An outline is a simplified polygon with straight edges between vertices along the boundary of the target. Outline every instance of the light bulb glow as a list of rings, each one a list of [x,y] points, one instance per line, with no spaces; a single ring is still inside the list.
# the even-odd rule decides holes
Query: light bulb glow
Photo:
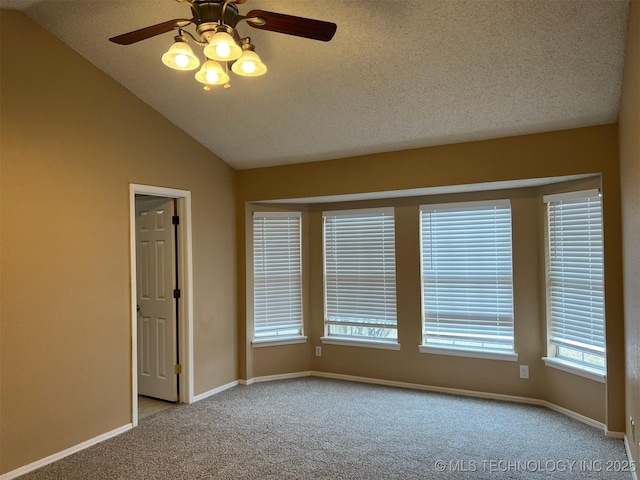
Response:
[[[232,36],[224,30],[219,30],[211,38],[208,44],[204,49],[204,53],[207,58],[219,61],[233,61],[240,57],[242,53],[242,49],[236,42]]]
[[[216,70],[210,69],[206,71],[205,76],[206,82],[209,84],[216,84],[217,81],[218,83],[219,78],[219,74]]]
[[[183,54],[179,54],[175,56],[174,61],[177,66],[181,68],[182,68],[186,67],[189,63],[189,59],[187,55]]]
[[[255,72],[256,68],[256,63],[252,61],[245,61],[247,62],[243,62],[242,67],[241,67],[244,72],[248,74],[251,74]]]
[[[266,66],[255,52],[252,45],[245,46],[242,56],[231,66],[232,71],[238,75],[251,77],[258,76],[265,74],[267,70]]]
[[[174,44],[169,49],[162,57],[162,62],[169,67],[178,70],[192,70],[197,68],[200,63],[199,59],[193,54],[193,52],[187,43],[183,40],[176,40]]]
[[[229,44],[225,42],[221,43],[219,43],[215,48],[216,52],[220,57],[224,58],[228,58],[231,50]]]
[[[201,69],[196,73],[195,77],[197,81],[206,85],[221,85],[227,82],[229,78],[227,74],[218,62],[211,60],[207,60],[203,65]]]

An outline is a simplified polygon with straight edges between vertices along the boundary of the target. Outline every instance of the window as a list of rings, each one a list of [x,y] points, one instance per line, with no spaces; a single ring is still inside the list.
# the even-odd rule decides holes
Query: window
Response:
[[[255,212],[253,216],[253,258],[254,304],[254,333],[255,341],[266,340],[280,340],[303,335],[301,268],[301,213],[263,212]]]
[[[549,356],[580,369],[586,369],[604,375],[605,365],[603,258],[603,243],[601,199],[597,190],[567,193],[543,197],[547,207],[546,255],[547,285],[547,315],[549,338]]]
[[[393,208],[347,211],[323,212],[324,234],[325,321],[325,340],[335,339],[397,343],[396,297],[395,282],[395,229]]]
[[[431,205],[421,206],[421,251],[423,314],[423,346],[419,349],[424,352],[434,352],[515,360],[513,306],[511,210],[509,200]]]

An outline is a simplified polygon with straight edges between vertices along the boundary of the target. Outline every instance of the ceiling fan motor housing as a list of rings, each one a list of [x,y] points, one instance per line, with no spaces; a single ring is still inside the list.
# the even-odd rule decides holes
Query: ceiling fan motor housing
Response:
[[[208,43],[216,32],[216,28],[221,24],[231,27],[229,30],[234,29],[238,21],[239,12],[237,6],[232,3],[227,3],[226,8],[224,5],[225,2],[221,0],[203,0],[199,1],[195,0],[191,5],[194,15],[193,21],[196,26],[196,30],[201,42]]]
[[[238,7],[232,3],[227,3],[226,7],[224,7],[224,1],[220,0],[200,0],[202,1],[195,0],[192,5],[192,9],[194,13],[194,20],[198,26],[199,25],[207,23],[212,23],[214,24],[221,23],[235,28],[238,21],[237,18],[239,15]]]

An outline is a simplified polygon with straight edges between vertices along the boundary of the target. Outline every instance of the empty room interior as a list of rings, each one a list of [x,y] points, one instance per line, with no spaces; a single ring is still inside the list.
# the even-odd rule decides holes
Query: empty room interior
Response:
[[[629,463],[640,459],[640,0],[629,0],[328,1],[112,1],[0,0],[0,264],[0,480],[13,478],[139,426],[138,394],[187,405],[257,383],[310,376],[534,404],[558,411],[623,442]],[[240,60],[223,62],[214,82],[207,71],[167,69],[160,57],[172,45],[189,46],[202,62],[215,35],[233,29],[235,49],[258,54],[268,69],[264,75],[237,73]],[[453,252],[463,240],[481,259],[460,261]],[[123,35],[151,25],[165,25],[136,42]],[[270,276],[271,261],[288,270],[286,285]],[[276,14],[298,17],[298,31]],[[161,304],[170,306],[167,314],[148,313]],[[467,279],[464,287],[447,282],[461,276]],[[168,236],[156,240],[160,224]],[[287,251],[279,250],[285,230]],[[585,283],[567,288],[574,277]]]

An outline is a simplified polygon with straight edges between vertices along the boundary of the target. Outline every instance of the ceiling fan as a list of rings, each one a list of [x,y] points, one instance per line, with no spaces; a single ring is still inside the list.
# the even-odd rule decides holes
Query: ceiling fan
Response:
[[[122,45],[129,45],[177,29],[178,33],[174,38],[174,43],[162,58],[163,63],[169,67],[178,70],[196,70],[200,64],[200,60],[193,52],[187,42],[187,37],[204,48],[205,61],[195,76],[197,80],[205,85],[205,90],[209,90],[212,85],[229,85],[228,69],[241,76],[258,76],[266,73],[266,67],[257,54],[249,37],[240,37],[236,28],[239,23],[244,21],[253,28],[286,34],[326,42],[332,40],[337,28],[335,23],[259,10],[251,10],[245,15],[240,14],[237,5],[243,4],[247,0],[175,0],[189,6],[193,15],[191,19],[181,18],[170,20],[110,38],[111,42]],[[183,28],[194,24],[196,32],[195,36]]]

